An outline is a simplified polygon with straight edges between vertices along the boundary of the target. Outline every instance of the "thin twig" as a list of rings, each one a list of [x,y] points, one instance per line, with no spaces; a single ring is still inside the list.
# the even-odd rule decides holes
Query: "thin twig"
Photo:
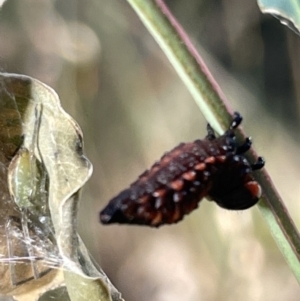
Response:
[[[127,0],[136,12],[144,24],[162,49],[177,72],[185,84],[208,121],[214,128],[217,132],[222,133],[230,122],[233,111],[200,56],[195,49],[187,35],[162,0]],[[281,198],[277,192],[270,178],[265,169],[257,173],[257,178],[263,189],[264,195],[258,205],[261,212],[270,229],[273,236],[278,246],[285,258],[299,283],[300,283],[300,236]],[[258,157],[252,148],[248,156],[253,159]],[[241,130],[239,133],[243,138],[247,137]]]

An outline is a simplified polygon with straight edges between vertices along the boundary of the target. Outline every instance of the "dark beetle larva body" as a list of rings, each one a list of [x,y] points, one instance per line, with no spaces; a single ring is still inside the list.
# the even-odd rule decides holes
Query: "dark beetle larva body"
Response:
[[[166,154],[148,170],[141,175],[130,187],[111,200],[107,206],[100,214],[100,219],[103,224],[116,223],[136,224],[157,227],[164,224],[171,224],[179,221],[198,206],[199,201],[205,196],[224,208],[234,210],[246,209],[256,204],[261,194],[261,189],[258,183],[252,178],[252,171],[263,167],[264,163],[263,159],[259,158],[257,163],[251,165],[242,154],[251,147],[251,142],[248,138],[243,145],[237,146],[234,130],[241,122],[241,116],[236,113],[231,125],[224,135],[216,138],[213,130],[208,124],[208,135],[202,140],[197,140],[191,143],[182,143]]]

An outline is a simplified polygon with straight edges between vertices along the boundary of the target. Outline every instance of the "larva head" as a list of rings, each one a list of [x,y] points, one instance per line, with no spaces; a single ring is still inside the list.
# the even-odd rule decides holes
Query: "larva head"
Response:
[[[220,206],[226,209],[233,210],[242,210],[250,208],[256,204],[261,196],[262,192],[261,187],[257,181],[255,181],[252,174],[254,170],[261,169],[264,165],[264,160],[260,157],[257,163],[250,165],[245,157],[240,155],[228,156],[222,167],[222,173],[215,174],[216,179],[214,179],[212,188],[209,193],[209,197]]]
[[[225,209],[232,210],[244,210],[249,208],[255,205],[258,201],[261,195],[261,188],[259,184],[255,181],[250,181],[238,187],[226,195],[222,195],[220,198],[218,195],[211,195],[212,200],[213,200],[221,207]]]

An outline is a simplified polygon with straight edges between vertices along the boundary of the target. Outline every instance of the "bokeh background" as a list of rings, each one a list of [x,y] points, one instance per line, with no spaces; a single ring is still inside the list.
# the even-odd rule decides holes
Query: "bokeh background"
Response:
[[[176,225],[153,229],[134,226],[102,226],[98,220],[98,213],[112,197],[127,186],[166,151],[184,141],[192,141],[205,135],[205,120],[192,98],[157,45],[126,1],[108,0],[7,0],[0,13],[0,53],[1,67],[4,71],[29,75],[46,83],[57,91],[65,108],[78,122],[83,129],[86,153],[94,166],[93,176],[83,190],[78,225],[81,236],[92,254],[127,301],[170,301],[291,300],[299,300],[300,291],[296,281],[274,242],[269,230],[256,207],[242,212],[226,211],[205,200],[201,201],[200,208]],[[296,224],[300,227],[300,159],[299,155],[300,101],[300,38],[272,17],[261,14],[255,0],[169,0],[165,1],[191,38],[233,107],[244,116],[243,126],[247,134],[253,137],[254,147],[267,161],[266,166]]]

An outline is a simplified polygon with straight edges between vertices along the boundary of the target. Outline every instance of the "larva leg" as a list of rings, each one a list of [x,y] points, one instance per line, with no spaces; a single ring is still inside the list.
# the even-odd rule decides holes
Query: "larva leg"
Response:
[[[234,117],[230,126],[230,129],[236,129],[241,123],[243,119],[243,117],[239,114],[241,113],[235,112],[234,115]]]
[[[207,134],[206,139],[211,140],[217,139],[216,138],[214,130],[208,122],[207,127]]]
[[[257,162],[251,165],[252,170],[255,171],[253,170],[258,170],[263,168],[265,164],[265,160],[261,157],[258,157],[258,158]]]
[[[249,150],[251,148],[252,142],[250,137],[247,137],[244,143],[237,148],[236,153],[237,154],[242,154]]]

